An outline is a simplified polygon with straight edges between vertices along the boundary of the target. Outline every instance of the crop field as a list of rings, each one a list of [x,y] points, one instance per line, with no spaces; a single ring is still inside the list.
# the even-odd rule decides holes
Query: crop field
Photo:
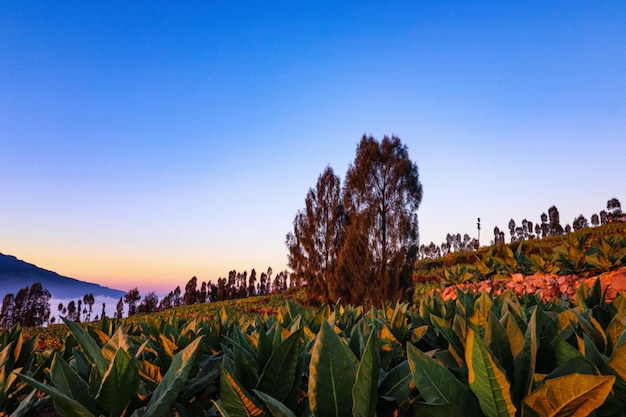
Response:
[[[535,296],[458,293],[456,300],[445,301],[437,294],[415,306],[400,303],[366,310],[362,307],[325,305],[313,311],[291,300],[274,296],[267,299],[242,301],[229,312],[224,306],[210,312],[192,306],[161,316],[135,317],[125,322],[107,319],[89,325],[66,322],[67,335],[59,338],[58,346],[40,346],[37,336],[22,339],[22,329],[14,328],[1,334],[0,406],[2,415],[127,416],[332,416],[422,416],[510,416],[623,415],[626,403],[626,299],[622,293],[610,303],[604,302],[599,285],[579,287],[576,306],[556,299],[547,303]]]
[[[626,416],[626,294],[618,292],[608,297],[599,280],[590,277],[624,267],[626,244],[622,227],[610,233],[573,233],[547,245],[543,241],[489,248],[480,253],[424,262],[415,269],[437,278],[429,282],[417,282],[415,303],[398,303],[372,307],[325,304],[316,309],[303,307],[303,289],[291,289],[285,293],[191,306],[119,320],[106,319],[92,323],[67,322],[38,329],[16,327],[0,332],[0,416],[138,417],[149,416],[338,416],[379,417],[406,416]],[[511,276],[540,273],[558,277],[574,274],[586,278],[566,289],[565,295],[514,291]]]

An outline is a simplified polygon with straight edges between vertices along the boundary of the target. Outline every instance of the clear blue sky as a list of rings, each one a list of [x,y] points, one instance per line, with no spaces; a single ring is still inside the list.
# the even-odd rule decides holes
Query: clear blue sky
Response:
[[[287,2],[231,1],[165,2],[1,1],[0,16],[0,251],[70,276],[119,288],[164,291],[183,284],[192,276],[212,281],[232,270],[286,269],[285,236],[308,190],[328,163],[342,178],[363,134],[400,136],[419,168],[425,195],[419,212],[422,243],[441,243],[448,232],[476,234],[476,217],[482,217],[482,243],[490,241],[495,224],[505,229],[510,218],[535,220],[554,203],[560,210],[562,223],[600,211],[612,196],[626,204],[626,1],[488,2],[401,1],[393,2]]]

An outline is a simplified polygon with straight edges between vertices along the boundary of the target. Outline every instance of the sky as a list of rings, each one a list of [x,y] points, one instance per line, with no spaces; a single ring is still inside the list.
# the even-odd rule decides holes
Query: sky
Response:
[[[0,251],[61,274],[123,290],[166,292],[196,276],[202,281],[215,280],[233,270],[279,271],[287,268],[286,237],[309,189],[328,164],[343,179],[362,135],[397,135],[408,148],[411,159],[417,164],[424,193],[419,215],[421,243],[443,242],[447,233],[477,235],[476,218],[482,218],[481,243],[488,244],[496,225],[507,231],[508,219],[536,221],[553,204],[559,209],[563,226],[581,213],[587,218],[603,209],[612,196],[626,204],[626,1],[484,2],[478,1],[306,2],[213,1],[185,2],[0,1]]]

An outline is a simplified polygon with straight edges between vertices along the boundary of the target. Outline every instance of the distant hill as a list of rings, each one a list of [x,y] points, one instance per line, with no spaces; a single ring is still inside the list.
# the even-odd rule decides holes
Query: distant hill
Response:
[[[20,260],[13,256],[7,255],[0,253],[0,297],[4,297],[6,293],[17,293],[21,287],[30,286],[34,283],[39,282],[51,293],[52,297],[58,299],[82,298],[86,294],[90,293],[96,296],[101,296],[114,298],[118,298],[124,295],[124,291],[113,289],[96,284],[85,282],[75,279],[59,275],[59,274]]]

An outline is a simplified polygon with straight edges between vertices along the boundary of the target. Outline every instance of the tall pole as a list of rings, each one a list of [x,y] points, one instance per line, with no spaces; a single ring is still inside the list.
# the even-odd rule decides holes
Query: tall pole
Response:
[[[477,228],[478,232],[477,245],[476,249],[478,249],[480,246],[480,238],[481,222],[480,218],[481,217],[477,218]]]

